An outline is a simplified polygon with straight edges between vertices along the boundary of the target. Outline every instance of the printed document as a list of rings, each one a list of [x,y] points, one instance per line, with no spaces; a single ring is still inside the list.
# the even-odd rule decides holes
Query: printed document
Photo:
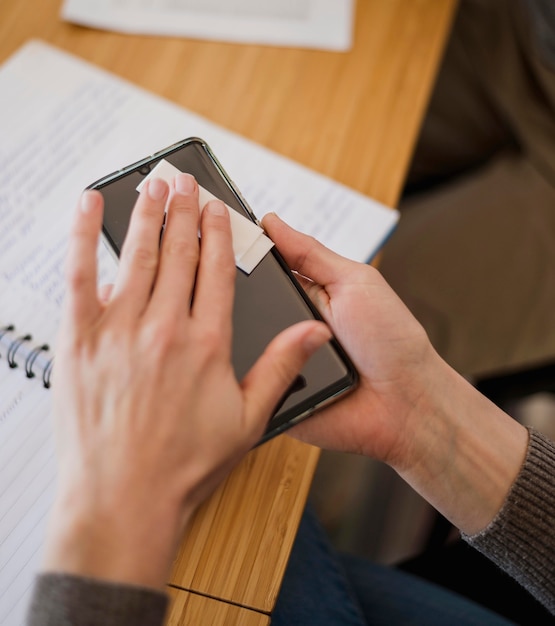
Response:
[[[62,17],[69,21],[93,27],[121,32],[177,36],[242,43],[250,43],[313,48],[344,51],[351,47],[355,0],[65,0],[62,10]]]

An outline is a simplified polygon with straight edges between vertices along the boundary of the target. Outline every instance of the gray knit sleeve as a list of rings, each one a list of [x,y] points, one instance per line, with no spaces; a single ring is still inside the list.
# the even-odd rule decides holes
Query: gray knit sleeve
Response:
[[[168,597],[161,592],[136,586],[112,583],[64,574],[52,573],[44,573],[37,577],[26,622],[27,626],[137,626],[159,626],[163,624],[168,603]]]
[[[522,468],[501,510],[488,527],[478,534],[471,536],[462,535],[464,540],[484,554],[520,583],[546,607],[550,612],[555,613],[555,443],[531,428],[527,455]]]

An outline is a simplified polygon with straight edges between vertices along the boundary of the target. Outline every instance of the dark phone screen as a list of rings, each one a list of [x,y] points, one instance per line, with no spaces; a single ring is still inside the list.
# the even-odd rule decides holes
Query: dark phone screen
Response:
[[[232,360],[237,377],[241,379],[261,354],[272,338],[285,328],[299,321],[319,317],[274,248],[249,275],[237,269],[233,321]],[[248,210],[234,189],[232,184],[202,140],[189,139],[154,156],[90,186],[100,190],[104,197],[105,209],[103,230],[105,237],[118,255],[124,241],[132,210],[138,196],[136,187],[162,157],[182,171],[194,175],[199,184],[237,211],[251,218]],[[349,390],[356,382],[356,372],[340,346],[333,340],[313,355],[278,407],[269,424],[265,439],[272,436],[311,413],[314,409]]]

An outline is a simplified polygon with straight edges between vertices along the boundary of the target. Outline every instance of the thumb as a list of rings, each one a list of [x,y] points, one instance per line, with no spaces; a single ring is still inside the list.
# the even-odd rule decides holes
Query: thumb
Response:
[[[324,323],[316,321],[305,321],[294,325],[283,331],[272,340],[264,352],[246,375],[241,383],[245,400],[245,415],[249,429],[258,430],[265,426],[269,417],[279,401],[300,372],[304,365],[313,353],[331,338],[331,331]]]
[[[269,213],[262,218],[262,225],[291,269],[308,278],[312,281],[325,287],[334,283],[341,282],[347,272],[352,268],[353,262],[329,249],[312,237],[297,231],[289,226],[273,213]]]

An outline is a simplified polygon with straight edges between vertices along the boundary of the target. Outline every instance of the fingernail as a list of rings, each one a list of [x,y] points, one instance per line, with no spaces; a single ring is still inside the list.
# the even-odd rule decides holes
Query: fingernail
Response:
[[[225,215],[226,211],[226,207],[225,207],[224,203],[218,200],[211,200],[206,206],[206,210],[211,214],[216,216],[220,216]]]
[[[264,221],[266,218],[271,217],[276,218],[281,221],[279,217],[276,212],[271,211],[271,212],[266,213],[263,217],[261,221]]]
[[[314,352],[325,343],[330,340],[332,336],[331,332],[329,328],[323,324],[319,324],[316,328],[305,337],[304,344],[306,350],[310,353]]]
[[[275,218],[281,221],[278,215],[274,212],[268,212],[262,217],[261,222],[262,225],[265,229],[265,222],[267,218]]]
[[[147,191],[150,198],[154,200],[160,200],[164,198],[168,192],[168,186],[166,182],[158,178],[154,178],[148,181]]]
[[[175,188],[177,192],[181,193],[185,193],[189,194],[194,193],[196,185],[195,179],[192,175],[185,173],[181,173],[176,176],[175,181]]]
[[[86,213],[90,213],[94,208],[96,204],[96,193],[91,190],[87,190],[82,193],[79,205],[81,212]]]

